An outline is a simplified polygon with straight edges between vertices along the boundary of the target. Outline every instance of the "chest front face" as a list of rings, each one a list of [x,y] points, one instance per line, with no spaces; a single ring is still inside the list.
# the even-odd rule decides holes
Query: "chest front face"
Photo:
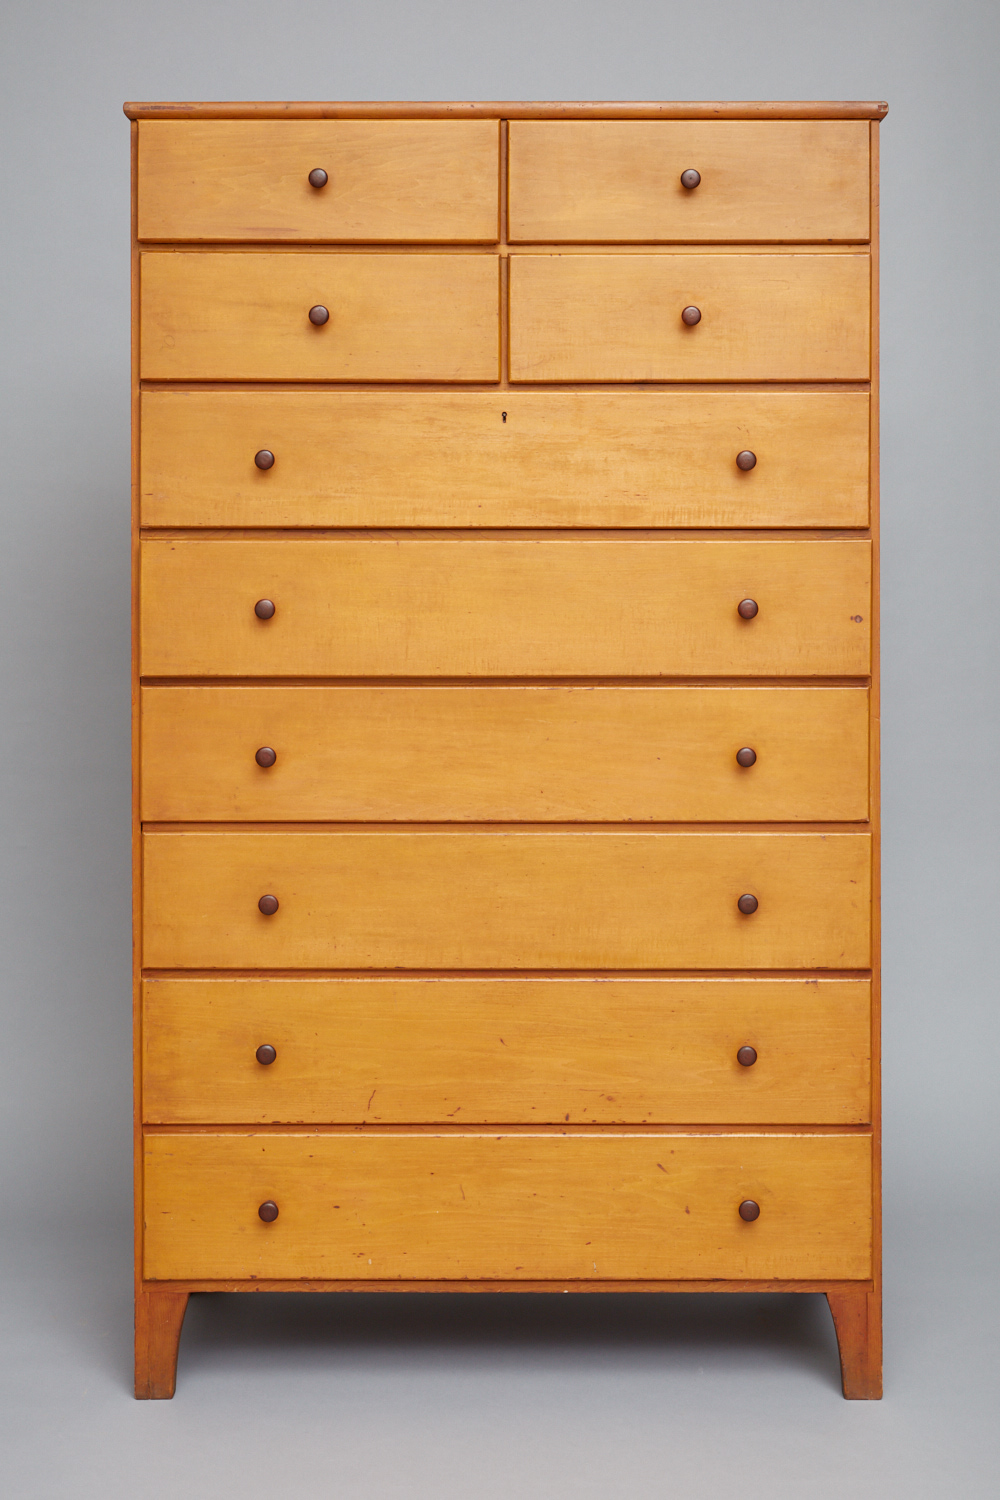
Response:
[[[134,106],[134,405],[137,1315],[137,1393],[169,1395],[185,1297],[195,1289],[761,1289],[826,1290],[839,1327],[848,1395],[879,1393],[877,677],[877,134],[880,106],[495,106]]]

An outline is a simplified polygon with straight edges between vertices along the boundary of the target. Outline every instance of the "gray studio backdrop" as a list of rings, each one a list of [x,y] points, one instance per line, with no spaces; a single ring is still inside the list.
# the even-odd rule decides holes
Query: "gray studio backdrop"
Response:
[[[998,431],[998,5],[983,0],[489,0],[6,0],[2,21],[3,440],[0,444],[2,716],[0,1051],[4,1245],[37,1265],[69,1267],[88,1243],[127,1277],[130,1204],[128,134],[123,99],[888,99],[882,151],[886,1235],[888,1275],[905,1266],[931,1296],[939,1278],[988,1272],[997,1220],[998,902],[997,830],[1000,734],[997,676],[1000,435]],[[128,1328],[81,1326],[78,1353],[97,1337],[127,1352]],[[890,1388],[903,1327],[898,1319],[887,1337]]]

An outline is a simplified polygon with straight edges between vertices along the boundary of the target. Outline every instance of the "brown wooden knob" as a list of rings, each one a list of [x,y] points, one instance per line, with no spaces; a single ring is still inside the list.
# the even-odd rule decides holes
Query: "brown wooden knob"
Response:
[[[700,173],[695,169],[687,169],[680,175],[680,180],[683,187],[690,190],[695,188],[700,184],[701,178]]]
[[[761,1210],[759,1204],[754,1201],[748,1199],[740,1203],[738,1211],[740,1218],[746,1222],[753,1222],[759,1218]]]
[[[327,323],[329,319],[329,312],[327,308],[321,305],[317,305],[310,308],[308,315],[310,322],[316,326],[321,326]]]
[[[756,753],[751,747],[742,747],[737,751],[736,758],[738,765],[745,768],[752,767],[755,763],[757,758]],[[258,751],[258,761],[260,753]]]
[[[746,916],[756,912],[759,904],[757,899],[753,894],[745,893],[739,897],[737,904],[739,911]]]
[[[743,1067],[750,1067],[754,1065],[757,1060],[757,1053],[755,1049],[748,1045],[743,1045],[738,1050],[736,1055],[738,1063]]]
[[[257,468],[263,471],[271,469],[275,462],[275,457],[272,451],[268,450],[259,450],[254,456],[254,462]]]
[[[756,466],[757,460],[756,455],[750,450],[744,450],[736,455],[736,462],[737,466],[740,470],[745,472],[751,470]]]
[[[741,601],[738,606],[738,613],[741,618],[745,620],[749,620],[755,617],[758,613],[758,606],[755,600],[748,598]]]
[[[256,1049],[255,1057],[259,1064],[267,1066],[273,1063],[276,1059],[276,1050],[271,1044],[263,1044]]]
[[[695,306],[691,305],[684,308],[681,315],[683,323],[688,326],[694,326],[700,322],[702,315],[700,309]]]
[[[272,1200],[267,1200],[260,1204],[258,1210],[258,1214],[261,1220],[266,1223],[271,1223],[275,1221],[280,1213],[277,1204]]]
[[[258,907],[262,914],[266,916],[270,916],[275,914],[280,906],[278,900],[274,895],[266,894],[261,897],[258,902]]]
[[[308,175],[309,184],[315,189],[320,189],[327,185],[328,179],[328,174],[323,168],[315,168],[310,171]]]
[[[272,618],[275,613],[275,605],[270,599],[259,599],[254,606],[254,612],[257,617],[262,620],[267,620]]]
[[[255,760],[257,764],[263,768],[270,768],[276,763],[276,753],[273,748],[267,747],[260,747],[255,755]]]

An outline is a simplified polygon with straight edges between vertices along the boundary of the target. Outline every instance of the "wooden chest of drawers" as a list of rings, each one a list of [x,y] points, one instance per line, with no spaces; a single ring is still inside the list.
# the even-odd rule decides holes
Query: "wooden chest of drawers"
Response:
[[[134,548],[136,1172],[136,1395],[170,1396],[187,1296],[203,1290],[774,1290],[826,1292],[839,1336],[845,1396],[881,1394],[878,1028],[877,135],[885,105],[256,105],[126,105],[134,125]]]

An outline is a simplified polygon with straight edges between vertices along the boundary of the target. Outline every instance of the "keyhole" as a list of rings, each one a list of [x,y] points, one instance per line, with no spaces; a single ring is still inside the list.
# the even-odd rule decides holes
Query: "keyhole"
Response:
[[[502,419],[503,423],[506,423],[507,417],[507,412],[505,411],[503,412],[502,413]]]

